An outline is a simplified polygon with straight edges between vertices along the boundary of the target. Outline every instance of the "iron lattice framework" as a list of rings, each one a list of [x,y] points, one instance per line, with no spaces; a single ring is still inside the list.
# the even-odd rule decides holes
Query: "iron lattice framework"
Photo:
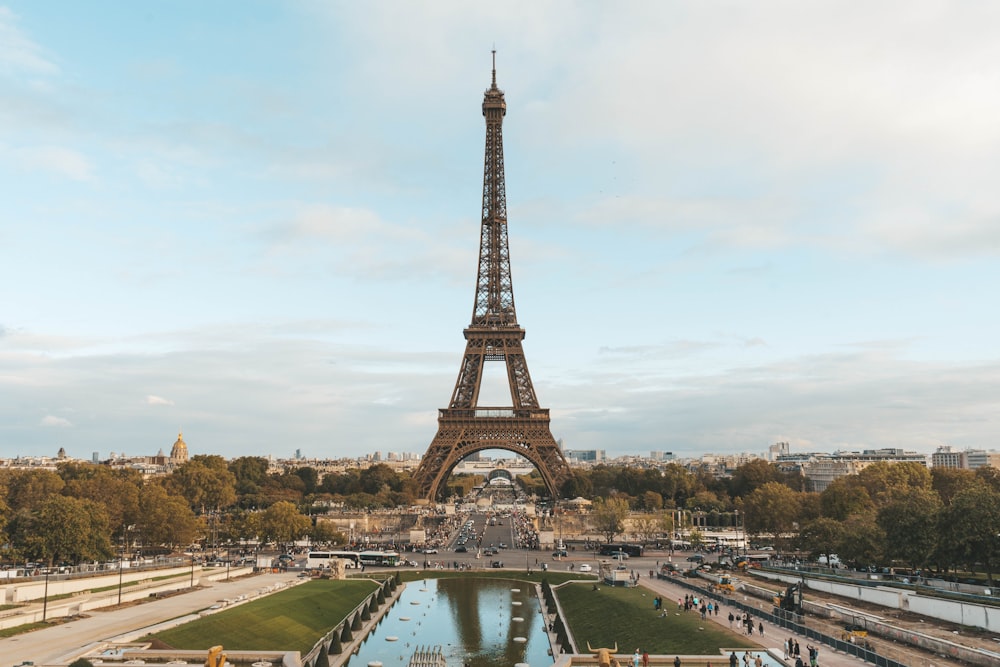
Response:
[[[558,497],[558,490],[571,474],[568,464],[551,433],[549,411],[539,407],[522,348],[525,332],[517,323],[514,302],[509,253],[502,134],[502,124],[506,109],[503,91],[496,86],[495,53],[491,87],[485,91],[482,108],[486,126],[481,235],[475,300],[471,324],[463,331],[467,344],[449,408],[439,410],[438,431],[415,474],[419,494],[433,502],[443,482],[461,460],[478,451],[489,449],[503,449],[521,455],[536,467],[553,499]],[[512,401],[511,407],[479,407],[479,397],[485,364],[489,362],[505,362]]]

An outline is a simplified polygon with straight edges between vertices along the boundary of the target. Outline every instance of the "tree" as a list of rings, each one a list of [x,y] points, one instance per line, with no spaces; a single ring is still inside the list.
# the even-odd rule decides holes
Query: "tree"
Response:
[[[877,508],[887,504],[897,497],[903,495],[913,488],[931,489],[931,476],[927,467],[916,462],[896,462],[892,463],[880,461],[867,466],[857,474],[856,479],[858,484],[865,488]]]
[[[821,554],[838,553],[839,546],[844,537],[844,527],[841,521],[824,517],[805,523],[800,530],[799,541],[802,548],[810,552],[811,557],[815,557]]]
[[[348,538],[344,533],[337,530],[336,524],[330,521],[317,520],[311,531],[311,538],[313,543],[337,545],[347,543]]]
[[[955,495],[951,504],[940,513],[941,519],[938,527],[941,553],[951,565],[964,564],[972,571],[977,564],[983,564],[991,587],[993,583],[993,574],[1000,563],[1000,493],[981,480]]]
[[[732,496],[745,497],[761,486],[770,482],[782,482],[782,474],[775,465],[763,459],[755,459],[737,467],[732,476],[730,486]]]
[[[624,523],[629,511],[629,505],[626,499],[617,497],[597,498],[593,503],[591,516],[596,530],[604,536],[607,543],[613,542],[615,537],[623,531]]]
[[[744,524],[748,534],[760,535],[766,533],[772,535],[779,547],[788,542],[788,536],[799,517],[800,494],[780,482],[767,482],[742,499],[745,516]]]
[[[44,561],[51,565],[58,562],[78,563],[84,560],[105,560],[113,554],[109,536],[110,532],[106,510],[98,502],[55,495],[42,502],[35,511],[22,509],[15,520],[17,531],[11,538],[31,558]]]
[[[105,507],[112,530],[118,530],[122,526],[136,523],[139,511],[138,500],[142,479],[140,475],[130,470],[113,470],[107,467],[90,464],[61,464],[59,470],[60,474],[66,481],[62,494],[82,499],[88,499],[99,503]]]
[[[280,543],[288,543],[307,535],[312,527],[309,517],[303,516],[295,505],[284,500],[271,506],[261,513],[260,522],[261,537],[265,541],[274,541]]]
[[[590,480],[586,475],[579,471],[574,470],[572,474],[564,483],[560,491],[561,497],[570,499],[580,497],[589,497],[592,492],[592,486]]]
[[[956,494],[974,483],[976,479],[976,473],[971,470],[936,466],[931,469],[932,487],[937,493],[942,503],[950,504],[952,499]]]
[[[937,527],[942,504],[936,492],[931,489],[917,487],[898,494],[878,511],[877,523],[886,536],[885,553],[888,558],[902,561],[913,568],[923,567],[929,563],[937,545]]]
[[[867,490],[857,482],[856,477],[840,477],[831,482],[828,486],[820,495],[820,504],[823,516],[842,522],[852,515],[870,513],[874,511],[875,507]]]
[[[844,528],[841,541],[837,546],[837,552],[842,561],[858,566],[864,566],[884,562],[884,555],[883,548],[885,541],[884,534],[872,516],[864,514],[850,516],[843,524]]]
[[[167,479],[167,483],[172,490],[186,499],[192,509],[220,509],[228,507],[235,503],[236,499],[235,485],[236,481],[235,475],[230,471],[221,457],[200,455],[193,458],[172,473]]]
[[[639,497],[640,508],[649,511],[657,511],[663,509],[663,499],[661,495],[654,491],[644,491]]]
[[[643,542],[650,542],[656,539],[659,535],[661,522],[659,518],[656,514],[646,513],[633,517],[632,522],[633,532],[640,537]]]
[[[65,483],[58,474],[50,470],[14,470],[9,472],[6,480],[7,494],[7,501],[12,511],[16,512],[22,509],[34,510],[46,500],[54,495],[62,493]]]
[[[241,507],[248,507],[260,504],[259,497],[267,478],[268,463],[266,458],[247,456],[234,459],[229,463],[228,468],[235,478],[235,488]]]
[[[136,525],[145,543],[155,545],[166,545],[170,548],[191,544],[204,532],[204,524],[195,516],[186,499],[178,495],[171,495],[161,484],[148,484],[140,491],[140,517]]]

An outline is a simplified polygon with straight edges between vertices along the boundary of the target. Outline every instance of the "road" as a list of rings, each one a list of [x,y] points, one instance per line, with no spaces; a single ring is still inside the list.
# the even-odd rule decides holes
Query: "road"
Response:
[[[92,611],[88,616],[36,631],[0,640],[0,667],[9,667],[29,660],[37,666],[55,664],[66,664],[92,645],[115,639],[121,640],[145,634],[145,628],[210,607],[221,600],[247,595],[281,583],[292,583],[298,580],[294,573],[279,574],[261,574],[228,581],[211,582],[203,581],[203,586],[187,593],[106,611]]]

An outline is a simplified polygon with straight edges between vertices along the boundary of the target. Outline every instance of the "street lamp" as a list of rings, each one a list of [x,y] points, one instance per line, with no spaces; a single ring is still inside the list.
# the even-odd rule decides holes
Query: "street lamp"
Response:
[[[47,613],[47,594],[50,568],[45,568],[45,584],[43,598],[43,615],[42,619],[43,623],[46,619]]]
[[[118,597],[118,601],[117,603],[120,607],[121,603],[123,581],[123,560],[121,557],[118,564],[119,574]]]

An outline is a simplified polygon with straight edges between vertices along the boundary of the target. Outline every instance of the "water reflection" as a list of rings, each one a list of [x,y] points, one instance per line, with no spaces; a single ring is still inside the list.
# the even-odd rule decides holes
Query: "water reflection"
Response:
[[[408,584],[400,600],[388,613],[349,662],[349,667],[366,667],[369,662],[378,661],[385,667],[406,667],[413,652],[419,647],[440,646],[450,667],[511,667],[518,663],[527,663],[533,667],[543,667],[552,664],[548,642],[533,585],[488,579],[458,578],[454,579],[429,579]],[[398,641],[386,641],[386,637],[397,637]]]

